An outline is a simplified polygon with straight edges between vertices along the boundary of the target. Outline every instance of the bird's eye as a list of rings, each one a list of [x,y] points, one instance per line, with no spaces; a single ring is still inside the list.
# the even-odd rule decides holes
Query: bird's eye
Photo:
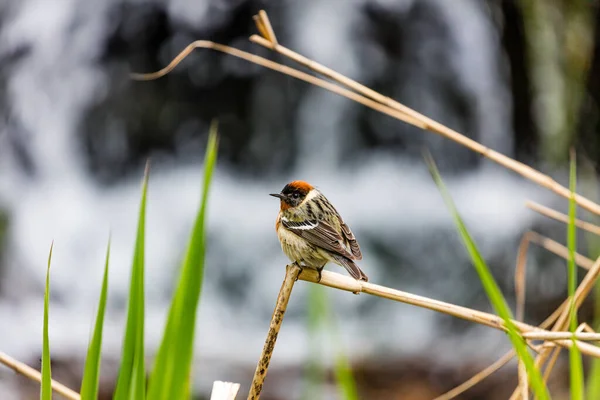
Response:
[[[294,192],[292,196],[297,199],[299,197],[299,193],[295,192]]]

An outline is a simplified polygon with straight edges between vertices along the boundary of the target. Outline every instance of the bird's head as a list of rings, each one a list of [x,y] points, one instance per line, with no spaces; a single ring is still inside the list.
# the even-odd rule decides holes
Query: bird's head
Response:
[[[313,186],[306,182],[297,180],[289,183],[284,187],[280,193],[274,194],[270,194],[271,196],[276,197],[280,199],[281,210],[285,210],[296,207],[302,203],[303,201],[312,190],[315,190]]]

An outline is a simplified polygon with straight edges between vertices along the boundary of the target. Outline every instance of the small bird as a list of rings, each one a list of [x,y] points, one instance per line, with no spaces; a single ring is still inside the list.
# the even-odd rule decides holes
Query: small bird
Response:
[[[332,262],[346,268],[350,275],[357,280],[369,281],[364,272],[355,264],[354,260],[362,260],[362,255],[357,240],[350,229],[333,206],[322,193],[307,182],[296,180],[287,184],[280,193],[270,195],[280,199],[280,209],[276,222],[276,231],[284,253],[294,262],[300,266],[316,269],[320,274],[326,263]]]

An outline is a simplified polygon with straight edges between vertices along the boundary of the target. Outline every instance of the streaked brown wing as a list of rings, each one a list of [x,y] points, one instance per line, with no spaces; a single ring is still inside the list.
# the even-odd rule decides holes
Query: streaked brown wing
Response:
[[[354,235],[348,225],[343,222],[342,218],[341,218],[338,213],[338,217],[341,224],[342,233],[346,240],[350,244],[350,249],[353,255],[355,260],[362,260],[362,254],[358,243]]]
[[[321,221],[313,220],[299,222],[287,221],[282,219],[282,223],[284,227],[306,240],[311,244],[353,260],[357,258],[345,248],[343,244],[345,242],[341,235],[336,232],[328,223],[322,220]]]

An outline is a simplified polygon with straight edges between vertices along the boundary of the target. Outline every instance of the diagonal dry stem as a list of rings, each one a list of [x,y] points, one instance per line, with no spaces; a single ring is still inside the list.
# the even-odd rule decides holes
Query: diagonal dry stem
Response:
[[[293,287],[298,278],[301,268],[296,264],[291,264],[286,267],[286,274],[278,295],[276,305],[272,317],[267,337],[259,361],[257,365],[248,396],[248,400],[258,400],[266,377],[271,358],[277,338],[287,307]]]
[[[529,389],[527,372],[525,368],[525,366],[520,360],[518,366],[519,392],[520,398],[523,400],[529,400]]]
[[[450,400],[461,394],[485,379],[497,371],[509,362],[516,355],[514,350],[511,350],[506,353],[499,359],[489,366],[458,386],[443,394],[435,398],[434,400]]]
[[[262,36],[266,38],[270,43],[278,44],[278,42],[275,34],[267,14],[264,10],[260,10],[257,16],[258,18],[254,20],[258,26],[259,21],[263,28],[263,31],[260,31]]]
[[[519,247],[519,254],[517,258],[517,267],[515,273],[515,290],[517,294],[517,320],[523,320],[518,317],[520,308],[524,310],[523,306],[525,302],[525,272],[527,251],[530,242],[536,243],[557,255],[565,259],[569,256],[567,248],[559,243],[545,237],[534,232],[528,232],[524,234]],[[510,350],[495,362],[466,381],[442,395],[435,398],[435,400],[450,400],[465,392],[507,364],[515,355],[514,350]],[[540,328],[545,329],[555,322],[564,308],[569,303],[566,299],[545,321],[540,324]],[[575,261],[581,268],[590,269],[595,262],[588,258],[576,253],[575,257]],[[555,349],[555,345],[550,342],[544,342],[542,346],[551,346]],[[531,349],[532,347],[539,353],[541,350],[530,344]],[[518,394],[520,391],[515,391],[513,395]],[[587,332],[594,332],[591,328]],[[529,335],[526,332],[523,336]],[[580,325],[588,325],[584,323]]]
[[[578,287],[575,293],[574,300],[576,312],[590,292],[597,279],[600,274],[600,256],[587,273]],[[539,368],[546,364],[544,372],[544,380],[547,381],[561,349],[559,347],[555,348],[550,348],[546,347],[536,358],[536,367]],[[551,332],[565,331],[568,323],[570,307],[563,306],[562,310]],[[577,346],[581,351],[580,341],[577,341]],[[568,303],[571,298],[569,297],[563,304]]]
[[[565,214],[557,211],[553,209],[532,201],[527,201],[525,206],[545,216],[564,223],[569,223],[569,217]],[[575,225],[580,228],[596,235],[600,235],[600,226],[578,219],[575,220]]]
[[[17,373],[37,382],[41,384],[41,373],[35,369],[11,357],[4,353],[0,352],[0,364],[3,364]],[[80,400],[80,396],[77,392],[54,380],[51,383],[52,390],[70,400]]]
[[[506,332],[503,319],[496,315],[416,295],[372,283],[354,280],[353,278],[329,271],[323,271],[320,282],[318,272],[305,268],[300,275],[299,279],[354,293],[360,292],[440,312]],[[600,357],[600,348],[582,341],[574,341],[582,353],[595,357]],[[514,326],[522,332],[548,332],[548,331],[522,322],[513,320]],[[573,340],[556,340],[555,343],[562,347],[569,348],[573,345]],[[596,269],[600,269],[600,259],[595,265]]]
[[[202,40],[196,41],[187,46],[168,66],[157,72],[147,74],[131,73],[133,79],[144,80],[155,79],[164,76],[169,72],[196,48],[209,48],[232,55],[321,87],[348,98],[373,109],[422,129],[432,131],[458,143],[476,152],[542,186],[566,198],[570,197],[569,190],[556,182],[551,177],[491,149],[413,110],[390,98],[382,95],[340,74],[282,46],[270,39],[270,35],[264,21],[260,16],[255,19],[263,37],[253,34],[249,40],[273,50],[343,85],[354,89],[348,90],[323,79],[317,78],[295,69],[271,61],[259,56],[217,43]],[[600,205],[576,193],[575,200],[580,206],[600,216]]]
[[[493,150],[449,128],[444,125],[421,114],[416,111],[353,80],[339,73],[272,41],[267,37],[252,35],[250,41],[272,50],[286,57],[363,95],[378,102],[402,113],[416,121],[413,125],[438,134],[456,142],[490,159],[507,168],[516,172],[538,184],[549,189],[566,198],[571,198],[570,190],[559,184],[550,177],[526,165]],[[576,202],[585,209],[600,215],[600,205],[580,195],[576,195]]]

